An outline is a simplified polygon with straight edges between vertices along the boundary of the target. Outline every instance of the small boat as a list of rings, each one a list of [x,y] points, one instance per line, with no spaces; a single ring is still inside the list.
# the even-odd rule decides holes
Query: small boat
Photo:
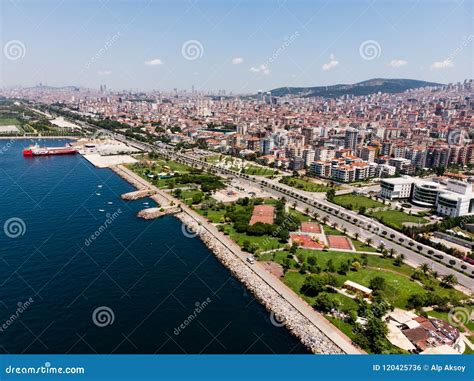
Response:
[[[99,185],[96,187],[101,188],[102,188],[102,185]]]
[[[102,194],[100,193],[96,193],[97,196],[100,196]]]
[[[112,205],[114,203],[110,201],[106,204]]]
[[[99,209],[100,212],[104,212],[106,210],[102,209]]]

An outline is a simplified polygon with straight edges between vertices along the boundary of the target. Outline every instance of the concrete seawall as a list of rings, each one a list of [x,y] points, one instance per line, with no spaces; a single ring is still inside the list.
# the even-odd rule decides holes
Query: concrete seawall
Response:
[[[201,216],[181,202],[172,198],[169,194],[155,187],[125,167],[120,166],[112,169],[123,178],[140,190],[152,190],[157,192],[153,197],[158,197],[169,204],[174,203],[183,211],[174,215],[183,222],[183,231],[189,231],[188,238],[199,237],[206,246],[213,252],[216,257],[255,297],[270,313],[272,323],[277,326],[284,326],[294,335],[312,352],[316,354],[357,354],[365,353],[350,343],[350,339],[346,337],[279,280],[273,276],[257,263],[251,265],[245,261],[246,254],[234,243],[217,231],[216,227],[209,223]]]

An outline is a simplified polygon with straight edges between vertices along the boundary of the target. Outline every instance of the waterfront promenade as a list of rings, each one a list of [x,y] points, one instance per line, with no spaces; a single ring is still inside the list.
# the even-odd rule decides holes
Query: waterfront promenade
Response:
[[[353,345],[350,339],[335,327],[277,278],[266,270],[260,263],[249,264],[246,260],[248,254],[242,251],[239,246],[218,230],[202,216],[164,191],[152,185],[138,175],[123,166],[112,167],[115,172],[139,189],[150,189],[154,191],[158,202],[174,203],[182,208],[182,213],[177,215],[187,226],[191,226],[201,238],[207,246],[211,248],[220,261],[224,263],[229,269],[257,298],[269,310],[281,319],[282,323],[299,338],[310,349],[315,353],[337,353],[358,354],[365,353]]]

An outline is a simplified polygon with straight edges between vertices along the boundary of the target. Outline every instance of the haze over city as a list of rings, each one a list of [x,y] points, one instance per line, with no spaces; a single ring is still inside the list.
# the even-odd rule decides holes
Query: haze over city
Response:
[[[461,81],[472,76],[472,1],[367,1],[363,2],[283,1],[117,1],[81,2],[48,0],[44,1],[15,1],[1,2],[3,51],[10,49],[15,59],[2,59],[1,86],[68,85],[97,88],[104,83],[110,89],[165,90],[194,88],[200,91],[216,91],[223,89],[237,93],[253,93],[260,89],[265,91],[282,86],[311,86],[358,82],[372,78],[410,78],[442,83]]]

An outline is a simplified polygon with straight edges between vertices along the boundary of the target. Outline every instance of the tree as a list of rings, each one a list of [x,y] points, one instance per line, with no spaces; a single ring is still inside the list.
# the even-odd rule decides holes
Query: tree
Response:
[[[366,212],[366,207],[364,206],[360,206],[359,210],[359,214],[364,215]]]
[[[322,292],[316,297],[314,307],[315,308],[320,311],[325,312],[331,311],[333,309],[338,307],[338,302],[330,298],[330,295],[326,292]]]
[[[320,275],[312,274],[306,277],[302,287],[301,288],[301,292],[306,295],[309,296],[316,296],[325,289],[325,284],[324,280]]]
[[[375,291],[380,291],[384,290],[386,286],[386,282],[384,278],[379,276],[375,276],[377,277],[372,278],[369,283],[369,287]]]
[[[426,299],[425,295],[421,294],[414,294],[410,296],[407,301],[407,308],[412,309],[417,309],[422,307],[425,306],[426,300]]]
[[[396,254],[397,253],[395,249],[394,248],[390,248],[388,251],[389,258],[390,257],[394,257]]]
[[[367,238],[366,243],[367,246],[371,246],[373,242],[372,238]]]
[[[331,273],[335,272],[336,271],[332,259],[329,259],[327,262],[326,267],[326,271],[330,272]]]
[[[401,266],[403,264],[404,258],[405,258],[403,254],[398,255],[395,259],[394,262],[393,262],[395,266]]]
[[[334,199],[335,195],[335,190],[332,188],[330,188],[326,193],[326,198],[331,201],[332,200]]]
[[[426,275],[430,272],[431,268],[429,264],[427,263],[423,263],[417,268],[425,275]]]
[[[458,284],[458,281],[455,275],[453,274],[446,274],[448,275],[444,275],[441,280],[441,284],[442,286],[447,288],[451,288]]]

